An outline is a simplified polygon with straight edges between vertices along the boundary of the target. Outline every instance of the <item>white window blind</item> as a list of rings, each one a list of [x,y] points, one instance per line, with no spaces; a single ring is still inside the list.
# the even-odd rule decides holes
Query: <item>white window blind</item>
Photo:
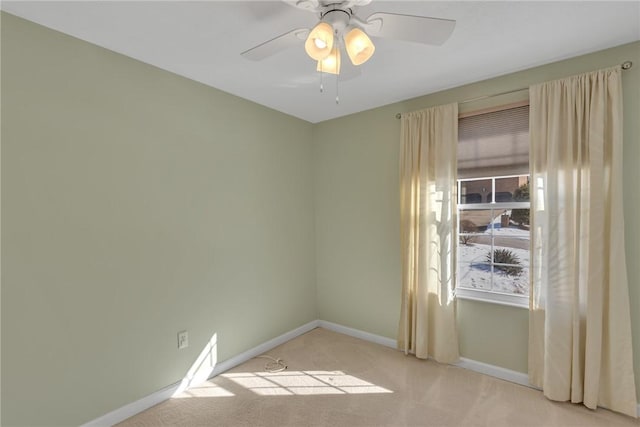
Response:
[[[473,178],[487,176],[529,174],[529,105],[499,111],[461,118],[459,120],[458,169],[458,178]]]

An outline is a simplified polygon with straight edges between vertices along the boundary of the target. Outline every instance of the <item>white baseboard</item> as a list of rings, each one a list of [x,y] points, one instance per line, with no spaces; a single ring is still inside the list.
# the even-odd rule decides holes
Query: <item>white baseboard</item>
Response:
[[[319,320],[315,320],[295,329],[257,346],[238,355],[217,364],[210,377],[211,378],[216,376],[255,357],[264,353],[301,335],[319,327]]]
[[[147,409],[172,397],[182,382],[177,382],[138,400],[123,406],[100,417],[81,425],[81,427],[95,427],[112,426],[129,418]]]
[[[537,388],[529,383],[528,375],[520,372],[496,366],[466,358],[461,357],[459,362],[453,364],[456,366],[493,377],[532,388]]]
[[[123,406],[100,417],[84,424],[80,427],[93,427],[112,426],[172,397],[182,384],[182,380],[129,404]],[[218,375],[282,344],[294,338],[312,330],[319,326],[319,320],[314,320],[300,327],[279,336],[231,358],[217,364],[212,372],[210,378]]]
[[[361,339],[395,349],[397,349],[397,344],[396,340],[367,332],[352,328],[330,322],[322,320],[320,320],[318,326],[322,328],[326,329],[346,335]]]

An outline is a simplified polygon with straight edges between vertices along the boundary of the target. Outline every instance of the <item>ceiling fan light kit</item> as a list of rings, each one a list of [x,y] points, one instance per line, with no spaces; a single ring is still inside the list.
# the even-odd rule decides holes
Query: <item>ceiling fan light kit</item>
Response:
[[[342,7],[338,2],[325,7],[320,16],[321,20],[310,32],[305,43],[305,50],[310,57],[318,62],[318,71],[334,74],[339,74],[340,50],[337,46],[343,42],[348,55],[352,63],[357,66],[362,64],[371,58],[375,50],[375,46],[365,31],[352,22],[359,21],[353,15],[352,9]]]

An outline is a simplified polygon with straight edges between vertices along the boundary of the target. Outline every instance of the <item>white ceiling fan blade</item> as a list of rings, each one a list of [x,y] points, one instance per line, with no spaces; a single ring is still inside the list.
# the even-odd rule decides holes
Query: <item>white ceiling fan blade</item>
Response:
[[[441,45],[449,38],[456,24],[456,20],[441,19],[428,17],[398,14],[390,13],[378,12],[372,14],[366,19],[367,25],[367,31],[373,36],[410,41],[433,45]]]
[[[284,2],[294,7],[315,12],[321,7],[319,0],[281,0]]]
[[[276,37],[241,53],[242,56],[250,60],[259,61],[282,51],[290,47],[300,45],[301,41],[305,39],[309,33],[309,29],[295,29],[286,33]]]

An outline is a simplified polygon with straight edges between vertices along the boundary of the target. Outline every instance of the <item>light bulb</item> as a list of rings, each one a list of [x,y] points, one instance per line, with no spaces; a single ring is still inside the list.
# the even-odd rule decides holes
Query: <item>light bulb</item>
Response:
[[[334,46],[331,52],[327,57],[322,60],[318,61],[317,70],[318,71],[334,74],[338,75],[340,71],[340,52],[337,46]]]

